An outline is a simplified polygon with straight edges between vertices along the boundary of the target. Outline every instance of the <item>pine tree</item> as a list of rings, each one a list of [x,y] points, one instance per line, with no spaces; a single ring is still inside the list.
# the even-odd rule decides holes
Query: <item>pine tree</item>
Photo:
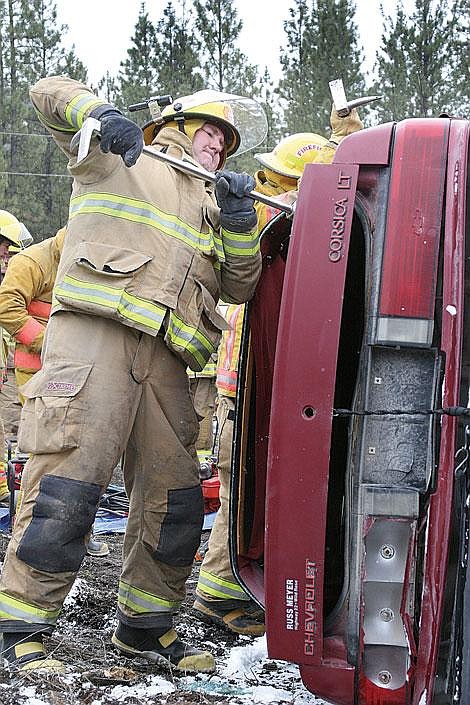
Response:
[[[449,107],[452,112],[457,115],[468,119],[470,115],[470,58],[469,54],[470,36],[470,0],[461,0],[461,2],[457,2],[455,10],[456,14],[456,21],[454,29],[453,45],[454,65],[451,74],[451,84],[455,90],[455,94]]]
[[[378,80],[374,87],[374,92],[383,96],[380,102],[376,104],[374,111],[380,122],[392,120],[399,120],[411,115],[409,83],[408,77],[411,71],[410,58],[406,48],[409,44],[409,25],[401,2],[397,7],[397,11],[395,21],[391,16],[384,17],[384,29],[380,51],[377,55],[377,66]]]
[[[208,87],[223,91],[244,94],[252,96],[257,93],[257,72],[256,67],[250,64],[246,56],[236,45],[244,23],[238,17],[238,13],[233,2],[229,0],[195,0],[194,5],[196,16],[196,28],[199,33],[203,50],[203,59],[202,63]]]
[[[281,65],[283,69],[283,75],[279,85],[279,93],[286,106],[284,113],[285,130],[290,133],[312,131],[324,134],[328,132],[331,101],[328,84],[332,80],[342,77],[348,97],[357,97],[364,93],[365,82],[361,72],[362,52],[358,45],[358,31],[354,19],[355,9],[348,0],[314,0],[310,3],[305,0],[294,0],[294,6],[289,9],[289,19],[285,21],[284,27],[287,38],[287,47],[281,51]]]
[[[157,68],[156,49],[157,42],[155,28],[150,19],[144,3],[142,3],[132,39],[132,45],[127,51],[127,59],[121,63],[121,68],[114,84],[114,94],[112,102],[124,110],[131,104],[138,103],[144,101],[160,92],[159,77],[159,72]],[[148,121],[148,114],[132,117],[142,123]],[[109,91],[112,84],[108,81],[107,86]]]
[[[267,118],[268,128],[265,141],[256,149],[261,152],[271,151],[281,139],[281,121],[279,113],[279,102],[275,86],[271,79],[267,66],[260,80],[260,88],[258,100],[262,105]]]
[[[76,57],[73,51],[66,52],[61,46],[62,36],[67,27],[57,27],[56,6],[54,0],[8,0],[0,14],[1,59],[3,64],[1,99],[3,153],[8,157],[3,162],[0,183],[0,193],[4,207],[11,211],[27,224],[36,240],[50,235],[67,220],[70,189],[70,179],[66,174],[66,161],[42,127],[33,112],[29,98],[28,89],[37,79],[48,74],[66,72],[79,78],[85,78],[86,73],[82,63]],[[56,177],[47,175],[57,173],[62,176]]]
[[[444,110],[452,110],[464,97],[460,59],[464,59],[459,32],[464,7],[469,8],[468,0],[456,0],[450,6],[431,0],[415,0],[415,7],[408,17],[400,3],[395,19],[387,16],[384,21],[384,31],[376,65],[378,78],[376,90],[385,96],[376,109],[380,120],[397,120],[409,117],[437,116]],[[468,20],[467,16],[467,36],[468,40]]]
[[[190,94],[203,88],[203,80],[199,61],[200,43],[195,37],[191,20],[191,14],[186,9],[186,0],[179,0],[179,15],[170,1],[164,10],[162,19],[156,24],[156,31],[158,42],[156,52],[157,65],[159,69],[159,82],[163,93],[178,96]]]

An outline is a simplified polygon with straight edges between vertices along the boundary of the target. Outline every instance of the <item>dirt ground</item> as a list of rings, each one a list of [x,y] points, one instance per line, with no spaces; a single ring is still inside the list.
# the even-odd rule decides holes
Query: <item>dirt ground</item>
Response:
[[[0,704],[5,705],[21,705],[27,701],[28,686],[33,686],[36,700],[30,701],[36,705],[42,701],[57,705],[115,705],[124,703],[122,697],[113,695],[113,687],[119,685],[133,685],[138,692],[139,686],[147,682],[149,674],[157,674],[168,679],[178,690],[166,696],[159,695],[150,701],[157,704],[209,703],[228,703],[229,699],[219,695],[215,696],[180,689],[178,676],[136,660],[130,661],[119,655],[110,644],[110,639],[115,623],[114,612],[121,564],[122,534],[100,537],[110,545],[110,555],[100,558],[86,557],[80,571],[71,596],[67,601],[53,637],[48,640],[48,651],[71,667],[72,673],[65,676],[33,675],[12,676],[6,669],[0,667]],[[197,646],[211,650],[215,657],[222,656],[232,645],[237,643],[238,638],[207,625],[203,625],[190,613],[199,566],[196,561],[188,586],[188,595],[176,622],[176,627],[181,636]],[[8,537],[0,536],[0,560],[2,560],[8,541]],[[133,705],[149,702],[137,696],[124,701]]]

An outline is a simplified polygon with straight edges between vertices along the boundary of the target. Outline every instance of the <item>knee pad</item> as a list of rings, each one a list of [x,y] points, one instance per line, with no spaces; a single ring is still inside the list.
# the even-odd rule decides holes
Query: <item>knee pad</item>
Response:
[[[168,490],[167,512],[161,526],[160,535],[158,545],[153,554],[155,559],[172,566],[186,566],[191,565],[199,545],[203,521],[203,500],[201,486],[198,485],[192,488]]]
[[[86,553],[85,537],[91,529],[98,506],[101,489],[99,485],[57,476],[45,475],[40,481],[39,492],[34,505],[32,519],[21,539],[16,553],[17,557],[32,568],[51,573],[77,571]]]

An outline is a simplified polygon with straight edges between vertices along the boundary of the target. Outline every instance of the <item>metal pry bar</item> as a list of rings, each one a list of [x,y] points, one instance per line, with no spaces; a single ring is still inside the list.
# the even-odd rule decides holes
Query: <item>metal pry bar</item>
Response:
[[[340,117],[347,117],[353,109],[365,105],[382,98],[384,96],[366,96],[349,101],[346,98],[342,79],[337,79],[329,82],[329,86],[336,111]]]
[[[143,154],[150,157],[170,164],[173,166],[202,180],[216,183],[216,175],[188,161],[181,160],[166,153],[155,150],[150,147],[143,146]],[[73,154],[77,149],[78,142],[77,164],[81,162],[88,154],[92,137],[95,136],[99,137],[101,125],[99,120],[92,118],[87,118],[83,123],[81,130],[74,135],[70,143],[70,150]],[[287,204],[258,192],[253,190],[247,194],[250,198],[282,211],[289,215],[294,214],[294,206]]]

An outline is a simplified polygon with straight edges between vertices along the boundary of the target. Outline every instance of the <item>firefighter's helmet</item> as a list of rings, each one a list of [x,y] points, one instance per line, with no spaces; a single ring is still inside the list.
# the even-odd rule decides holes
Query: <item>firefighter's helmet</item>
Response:
[[[0,210],[0,239],[5,239],[11,243],[12,249],[16,250],[23,249],[32,244],[33,238],[24,224],[19,221],[16,217],[6,210]]]
[[[192,139],[196,130],[200,128],[206,122],[213,123],[223,131],[225,138],[225,149],[227,157],[253,149],[264,140],[267,130],[267,120],[263,108],[253,99],[212,90],[202,90],[188,96],[180,97],[162,111],[162,122],[158,124],[154,122],[147,123],[143,128],[145,145],[151,144],[156,135],[162,127],[167,126],[174,127],[184,132]]]
[[[258,162],[264,167],[283,176],[298,180],[302,175],[304,168],[307,163],[314,163],[320,154],[323,146],[327,143],[327,139],[315,133],[297,133],[287,137],[280,141],[276,147],[271,152],[254,155]]]

